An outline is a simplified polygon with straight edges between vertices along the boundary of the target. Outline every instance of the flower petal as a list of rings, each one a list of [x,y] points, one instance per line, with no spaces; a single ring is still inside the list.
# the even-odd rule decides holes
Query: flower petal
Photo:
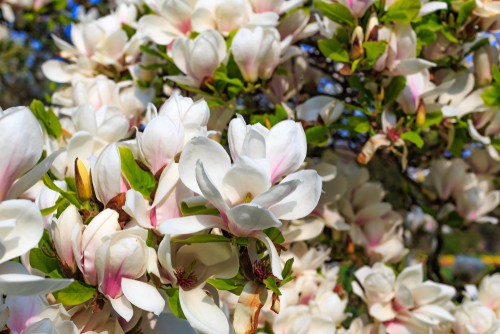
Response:
[[[161,233],[165,234],[174,235],[178,235],[195,233],[212,228],[217,227],[223,227],[222,221],[219,217],[210,215],[197,215],[195,216],[190,216],[170,219],[165,221],[160,224],[158,229]]]
[[[128,300],[134,305],[143,310],[151,312],[158,315],[162,312],[165,306],[165,301],[157,289],[151,285],[147,283],[123,277],[121,281],[121,286],[123,293]]]
[[[189,291],[179,289],[179,300],[184,314],[192,327],[201,332],[209,334],[221,334],[230,333],[230,327],[227,319],[223,311],[215,304],[213,299],[209,297],[201,287],[199,287]]]
[[[282,264],[278,253],[274,244],[268,236],[261,232],[262,233],[257,233],[253,236],[258,239],[264,243],[268,251],[271,264],[271,266],[272,272],[275,277],[279,279],[283,279],[282,274]]]

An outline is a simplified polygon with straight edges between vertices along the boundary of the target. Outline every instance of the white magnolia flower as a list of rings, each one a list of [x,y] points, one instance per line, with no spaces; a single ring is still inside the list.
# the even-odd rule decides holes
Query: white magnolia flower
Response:
[[[492,310],[479,302],[465,302],[456,309],[454,314],[456,321],[454,327],[456,333],[467,334],[496,334],[500,333],[500,321]]]
[[[274,70],[279,63],[281,50],[280,43],[280,36],[278,31],[274,28],[268,28],[256,27],[252,29],[248,28],[240,28],[232,40],[231,49],[234,59],[240,70],[245,80],[250,82],[254,82],[259,78],[265,80],[270,78],[274,72]]]
[[[366,266],[359,269],[355,274],[358,281],[353,283],[353,291],[358,295],[368,304],[370,315],[381,322],[386,322],[386,333],[395,334],[408,332],[425,334],[431,329],[455,321],[450,311],[452,306],[451,299],[455,293],[455,289],[450,286],[429,281],[423,281],[423,271],[421,263],[406,268],[396,277],[392,269],[381,263],[377,263],[370,268]]]
[[[194,87],[199,87],[203,84],[205,80],[212,78],[216,70],[225,59],[227,54],[225,41],[221,34],[214,30],[205,30],[193,40],[186,37],[181,37],[174,42],[172,49],[172,57],[176,66],[187,76],[170,76],[167,78],[179,83]]]

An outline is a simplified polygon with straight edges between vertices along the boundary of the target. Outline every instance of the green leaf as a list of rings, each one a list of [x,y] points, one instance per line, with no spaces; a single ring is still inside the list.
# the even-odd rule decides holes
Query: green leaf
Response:
[[[285,242],[285,240],[279,229],[275,227],[271,227],[264,230],[263,231],[271,240],[273,243],[278,244]]]
[[[153,175],[149,172],[142,169],[135,160],[132,152],[129,148],[123,147],[119,147],[120,156],[121,162],[121,169],[125,177],[132,188],[140,193],[148,199],[156,187],[156,182]]]
[[[427,128],[433,125],[440,124],[443,118],[443,116],[441,112],[434,112],[432,113],[426,114],[426,119],[424,124],[424,128]]]
[[[179,299],[179,289],[177,288],[167,288],[166,291],[168,297],[167,301],[171,311],[176,317],[186,319],[186,318],[182,310]]]
[[[273,276],[268,276],[263,282],[268,289],[272,291],[277,295],[281,295],[281,293],[277,285],[276,280]]]
[[[406,85],[406,80],[404,76],[398,76],[393,78],[388,86],[384,89],[385,94],[385,104],[388,105],[395,101],[398,97],[401,92],[403,91]]]
[[[207,282],[208,283],[215,287],[218,290],[223,290],[230,291],[235,289],[238,288],[238,285],[233,284],[230,280],[216,279],[208,279]]]
[[[38,100],[34,100],[30,105],[30,109],[34,115],[41,123],[47,132],[49,136],[51,136],[57,139],[61,136],[62,132],[62,127],[58,118],[53,111],[52,108],[46,109],[42,102]]]
[[[424,142],[420,135],[418,133],[414,132],[406,132],[401,135],[401,139],[403,139],[411,142],[417,146],[418,148],[422,148],[424,144]]]
[[[96,288],[92,287],[78,281],[75,281],[67,287],[63,289],[53,293],[56,300],[66,306],[72,306],[79,305],[93,298],[96,293]]]
[[[354,131],[358,133],[364,133],[368,132],[371,128],[371,127],[368,121],[365,122],[357,124],[354,128]]]
[[[30,250],[29,259],[31,267],[39,270],[47,274],[55,270],[59,270],[60,268],[59,262],[55,256],[50,256],[45,253],[42,249],[38,248],[34,248]]]
[[[50,189],[57,192],[72,204],[78,208],[82,207],[80,202],[74,193],[68,192],[65,191],[59,188],[53,181],[48,174],[45,174],[42,178],[43,183]]]
[[[318,46],[323,55],[333,60],[346,63],[350,61],[349,55],[347,50],[337,39],[333,38],[331,39],[318,41]]]
[[[197,235],[184,239],[178,238],[174,238],[173,237],[172,242],[177,243],[187,244],[198,243],[203,243],[224,242],[230,242],[231,240],[221,235],[205,234],[201,234],[203,235]]]
[[[376,42],[369,42],[364,42],[363,46],[366,52],[366,65],[371,68],[375,63],[380,56],[385,52],[387,46],[386,42],[382,41]]]
[[[354,18],[349,9],[342,4],[334,3],[316,2],[315,7],[320,10],[321,10],[324,15],[331,20],[340,24],[346,24],[350,27],[354,27]]]
[[[395,21],[409,23],[413,21],[417,16],[421,8],[421,4],[420,0],[398,0],[392,4],[388,9],[386,13],[382,18],[382,22]]]
[[[436,41],[437,37],[436,33],[430,29],[424,28],[423,28],[416,30],[418,39],[422,45],[428,45]]]
[[[250,120],[250,124],[254,124],[259,123],[266,127],[271,127],[278,123],[279,122],[288,118],[288,115],[286,111],[280,104],[276,104],[275,107],[275,112],[276,113],[272,114],[267,113],[262,115],[251,115]]]
[[[461,26],[463,25],[472,14],[472,13],[476,7],[476,5],[475,0],[471,0],[462,4],[459,10],[459,14],[458,16],[457,23]]]
[[[184,202],[181,202],[181,212],[183,216],[200,215],[218,215],[219,213],[218,209],[212,208],[207,208],[206,206],[202,205],[190,207]]]
[[[214,75],[214,79],[217,81],[219,80],[224,82],[230,85],[242,88],[244,88],[244,84],[243,83],[240,79],[236,78],[229,78],[225,72],[220,70],[217,70]]]
[[[485,89],[481,95],[482,98],[485,104],[492,107],[496,106],[500,106],[500,85],[494,85]]]
[[[495,82],[500,84],[500,71],[496,65],[492,65],[492,75],[493,79]]]
[[[287,260],[282,271],[283,280],[279,283],[280,287],[284,285],[288,282],[292,280],[294,277],[292,276],[293,270],[292,272],[293,261],[294,263],[294,258],[289,258],[291,259]]]
[[[317,125],[319,126],[315,126],[307,128],[305,132],[306,134],[306,138],[308,143],[323,143],[326,141],[328,141],[329,137],[328,127],[321,125]]]

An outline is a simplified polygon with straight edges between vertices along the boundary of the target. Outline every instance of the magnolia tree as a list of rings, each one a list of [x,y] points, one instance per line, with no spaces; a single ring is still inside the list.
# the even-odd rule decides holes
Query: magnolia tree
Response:
[[[8,58],[20,29],[40,35],[39,27],[57,28],[46,44],[57,49],[38,69],[54,84],[46,85],[44,102],[36,100],[0,112],[0,331],[14,333],[275,333],[500,334],[500,275],[466,258],[452,270],[441,267],[447,236],[457,233],[475,234],[479,227],[498,223],[500,198],[500,81],[498,39],[500,8],[498,1],[342,0],[124,0],[109,4],[79,6],[74,19],[64,18],[65,1],[11,0],[1,2],[2,18],[11,23],[0,26],[2,57]]]

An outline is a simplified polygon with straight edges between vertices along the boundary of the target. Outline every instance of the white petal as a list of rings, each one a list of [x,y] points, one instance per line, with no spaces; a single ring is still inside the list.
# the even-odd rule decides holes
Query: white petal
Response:
[[[244,202],[249,194],[252,198],[265,192],[271,187],[269,166],[266,160],[262,159],[257,161],[249,158],[246,156],[240,156],[223,178],[222,182],[222,186],[224,197],[232,203],[233,206]]]
[[[227,204],[219,191],[210,178],[207,174],[202,161],[198,159],[196,166],[196,179],[199,187],[204,197],[222,213],[225,213],[229,208]]]
[[[243,148],[243,144],[247,133],[247,127],[246,123],[244,119],[241,115],[237,114],[237,117],[230,121],[228,129],[228,139],[231,156],[235,162],[237,158],[241,153]]]
[[[187,319],[193,328],[203,333],[212,334],[230,334],[230,327],[227,319],[224,313],[205,292],[201,287],[199,287],[189,291],[179,290],[179,298],[182,309]]]
[[[44,75],[51,81],[59,83],[67,83],[72,80],[72,76],[68,70],[67,71],[68,64],[62,62],[57,60],[50,60],[43,63],[41,69]]]
[[[196,165],[198,160],[201,160],[207,173],[212,179],[216,187],[220,185],[225,174],[229,169],[231,165],[230,157],[221,145],[218,143],[205,137],[194,137],[184,148],[179,163],[180,177],[183,183],[189,188],[195,192],[201,194],[201,191],[196,180]]]
[[[285,219],[289,220],[302,218],[308,215],[317,206],[321,193],[322,182],[321,178],[315,170],[303,170],[285,177],[282,182],[286,182],[294,180],[298,180],[302,181],[292,193],[280,201],[269,208],[271,212],[281,219]]]
[[[146,311],[152,312],[158,316],[163,310],[165,306],[165,301],[157,289],[151,285],[147,283],[123,277],[121,281],[121,286],[123,293],[128,300],[133,304],[139,308]]]
[[[160,223],[158,230],[163,234],[176,235],[189,234],[198,232],[216,227],[222,227],[222,221],[219,217],[210,215],[197,215],[195,216],[190,216],[170,219]]]
[[[162,172],[158,182],[158,186],[156,191],[154,200],[152,206],[155,207],[167,197],[174,191],[180,179],[179,176],[179,168],[177,163],[171,162]]]
[[[122,295],[121,297],[115,299],[111,298],[109,298],[110,301],[113,308],[118,314],[120,316],[125,320],[128,321],[132,319],[134,311],[132,306],[131,304],[126,297]]]
[[[272,227],[281,227],[281,222],[268,210],[252,203],[238,205],[230,209],[227,214],[230,224],[229,228],[232,233],[239,236],[245,236],[253,231],[260,231]]]
[[[268,236],[263,233],[258,233],[253,236],[258,239],[264,243],[268,251],[271,264],[272,273],[276,278],[280,279],[284,278],[282,276],[282,264],[278,253],[273,243]]]
[[[29,274],[22,264],[14,262],[7,262],[0,265],[0,291],[2,294],[15,295],[21,295],[26,296],[36,294],[44,294],[62,289],[70,285],[74,281],[70,279],[47,279]]]
[[[162,45],[167,45],[171,43],[180,33],[171,25],[169,21],[159,16],[155,15],[145,15],[139,20],[138,25],[138,30],[147,36],[157,44]]]
[[[290,120],[280,122],[271,129],[266,137],[266,155],[271,167],[271,180],[273,183],[283,176],[296,171],[303,162],[306,156],[307,150],[307,143],[304,131],[300,123],[296,123]]]
[[[294,180],[290,180],[285,182],[281,182],[281,183],[272,187],[267,191],[255,197],[251,202],[251,203],[259,205],[263,207],[268,208],[282,200],[296,190],[298,186],[303,182],[298,179]]]
[[[126,196],[125,205],[121,208],[136,221],[138,225],[144,228],[152,228],[151,222],[149,214],[151,208],[147,202],[142,195],[142,194],[132,189],[131,189],[126,192]]]
[[[6,230],[0,230],[0,244],[4,250],[3,254],[0,258],[0,263],[6,261],[24,254],[32,248],[36,247],[43,234],[43,219],[37,206],[29,200],[9,200],[0,203],[0,221],[15,221],[15,226]]]

